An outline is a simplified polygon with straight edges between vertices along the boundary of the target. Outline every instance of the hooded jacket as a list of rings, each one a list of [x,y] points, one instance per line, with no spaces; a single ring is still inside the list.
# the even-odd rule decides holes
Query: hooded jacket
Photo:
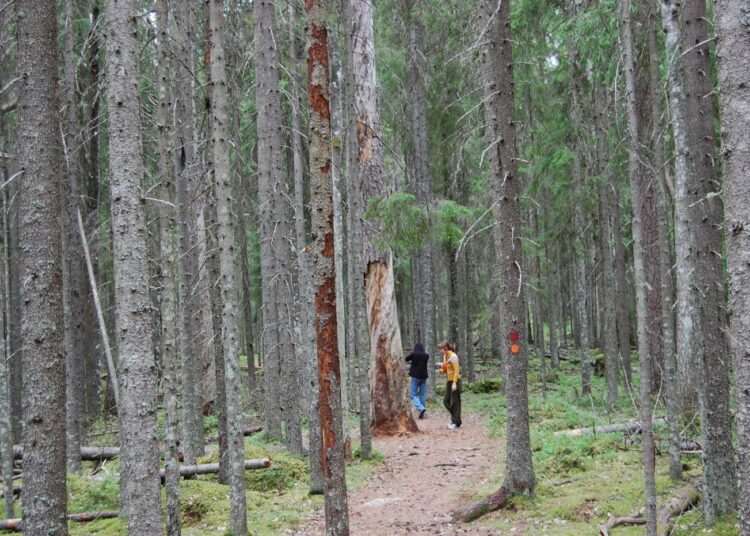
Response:
[[[427,363],[430,356],[425,351],[423,346],[421,343],[417,343],[414,348],[414,350],[404,359],[411,364],[410,365],[409,376],[419,379],[428,379]]]

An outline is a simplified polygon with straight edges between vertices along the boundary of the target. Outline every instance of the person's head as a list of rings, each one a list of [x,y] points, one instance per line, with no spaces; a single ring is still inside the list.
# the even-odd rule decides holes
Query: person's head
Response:
[[[449,352],[454,352],[455,354],[456,350],[455,346],[447,341],[442,341],[438,346],[439,349],[443,355],[445,355]]]
[[[416,343],[414,349],[414,353],[417,354],[423,354],[426,352],[422,343]]]

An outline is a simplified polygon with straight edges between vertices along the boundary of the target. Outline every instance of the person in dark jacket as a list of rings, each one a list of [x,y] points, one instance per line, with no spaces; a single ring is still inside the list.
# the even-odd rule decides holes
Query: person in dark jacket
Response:
[[[412,379],[411,380],[410,396],[412,402],[419,415],[420,420],[424,418],[425,410],[426,382],[428,377],[427,366],[429,356],[425,351],[422,343],[417,343],[412,351],[405,359],[410,365],[409,375]]]

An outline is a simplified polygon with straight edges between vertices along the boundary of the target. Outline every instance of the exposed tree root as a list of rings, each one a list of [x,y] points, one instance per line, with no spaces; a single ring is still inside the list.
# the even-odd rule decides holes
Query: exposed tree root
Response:
[[[453,513],[453,519],[457,521],[466,522],[471,522],[483,516],[488,513],[504,508],[509,504],[509,494],[507,489],[503,486],[491,495],[480,501],[469,505],[462,509]]]
[[[617,526],[628,525],[626,526],[639,525],[646,525],[646,518],[630,517],[615,517],[610,514],[607,524],[600,526],[599,536],[609,536],[609,530]]]
[[[671,532],[674,526],[673,517],[683,513],[691,508],[697,503],[700,498],[700,494],[696,486],[692,482],[678,490],[677,495],[667,501],[657,513],[657,536],[668,536]],[[647,521],[644,517],[615,517],[610,515],[606,524],[600,526],[599,536],[610,536],[609,531],[616,526],[629,525],[645,525]]]

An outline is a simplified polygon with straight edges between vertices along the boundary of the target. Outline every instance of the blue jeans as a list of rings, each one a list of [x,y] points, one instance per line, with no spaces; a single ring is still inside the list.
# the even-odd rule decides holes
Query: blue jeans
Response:
[[[426,383],[426,379],[411,378],[411,384],[410,395],[412,403],[417,411],[421,411],[425,409]]]

